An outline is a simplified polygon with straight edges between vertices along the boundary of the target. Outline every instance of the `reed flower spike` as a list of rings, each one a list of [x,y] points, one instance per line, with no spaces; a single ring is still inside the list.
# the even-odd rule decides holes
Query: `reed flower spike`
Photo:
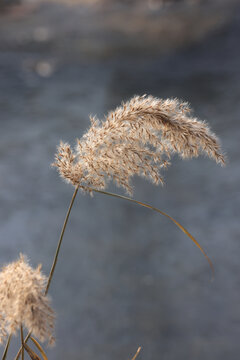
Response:
[[[131,195],[133,190],[130,180],[135,175],[146,177],[154,183],[158,184],[163,182],[160,169],[166,167],[172,154],[177,153],[183,158],[196,157],[203,153],[212,158],[218,163],[223,165],[225,161],[217,138],[210,130],[206,123],[193,117],[188,104],[175,99],[164,100],[145,95],[143,96],[136,96],[113,111],[109,112],[104,121],[99,121],[96,117],[91,118],[91,127],[81,139],[77,141],[76,147],[73,151],[69,144],[61,142],[53,165],[57,167],[60,175],[68,182],[86,191],[92,188],[102,190],[106,188],[108,181],[112,180],[122,187]]]
[[[41,264],[35,269],[30,266],[24,256],[21,253],[18,260],[3,267],[0,273],[0,342],[2,342],[7,335],[13,334],[23,326],[42,342],[47,340],[50,345],[54,343],[54,322],[55,316],[50,304],[50,298],[44,294],[47,280],[41,271]]]

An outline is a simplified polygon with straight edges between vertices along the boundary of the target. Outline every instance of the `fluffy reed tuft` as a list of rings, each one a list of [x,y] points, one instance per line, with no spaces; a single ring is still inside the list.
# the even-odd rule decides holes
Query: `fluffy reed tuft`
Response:
[[[2,342],[6,336],[15,333],[19,330],[22,324],[35,336],[41,341],[45,341],[47,340],[50,345],[54,343],[54,313],[50,305],[50,300],[44,293],[47,279],[41,272],[41,264],[34,270],[27,262],[25,257],[21,253],[18,260],[3,267],[0,273],[0,342]]]
[[[53,166],[57,167],[60,175],[68,182],[87,191],[91,186],[99,190],[106,188],[108,180],[114,180],[118,186],[122,186],[128,193],[132,194],[131,177],[135,175],[146,177],[156,184],[164,182],[158,170],[167,166],[172,153],[178,153],[183,158],[197,157],[201,152],[214,159],[217,163],[224,164],[224,158],[217,138],[210,130],[206,123],[191,116],[191,111],[188,104],[175,99],[164,100],[145,95],[134,97],[129,101],[112,111],[106,116],[105,121],[99,121],[96,117],[90,118],[92,125],[85,135],[78,141],[74,152],[69,144],[61,142]]]

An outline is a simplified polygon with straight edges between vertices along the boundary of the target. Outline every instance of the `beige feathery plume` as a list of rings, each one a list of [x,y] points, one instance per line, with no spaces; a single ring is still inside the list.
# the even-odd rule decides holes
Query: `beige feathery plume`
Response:
[[[191,112],[188,104],[175,99],[164,100],[144,95],[146,96],[136,96],[107,115],[104,122],[94,118],[90,118],[92,125],[88,131],[77,143],[75,151],[66,143],[61,142],[53,165],[57,167],[60,175],[66,180],[74,185],[86,190],[93,187],[99,190],[106,188],[108,180],[114,180],[118,186],[122,186],[130,195],[133,189],[130,183],[131,177],[135,175],[146,177],[156,184],[163,182],[159,169],[167,166],[172,153],[179,153],[182,158],[197,157],[201,152],[214,159],[217,163],[224,164],[224,157],[221,151],[218,139],[210,130],[206,123],[191,116]]]
[[[17,332],[22,324],[36,337],[41,341],[46,341],[50,344],[54,344],[54,322],[55,316],[50,304],[50,298],[44,294],[46,285],[47,278],[42,274],[40,265],[34,270],[27,262],[26,258],[20,253],[20,258],[15,262],[11,263],[4,267],[2,269],[0,273],[0,342],[3,341],[7,334],[12,334]]]

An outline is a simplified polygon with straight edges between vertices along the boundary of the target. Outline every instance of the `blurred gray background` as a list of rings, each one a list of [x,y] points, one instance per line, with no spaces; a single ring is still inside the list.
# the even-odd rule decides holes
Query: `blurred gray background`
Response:
[[[165,173],[165,187],[157,187],[138,178],[134,179],[135,198],[152,204],[169,213],[185,226],[197,238],[215,264],[215,282],[210,282],[211,273],[205,258],[187,237],[169,221],[158,214],[123,201],[100,195],[93,198],[79,194],[75,203],[50,291],[57,314],[56,334],[57,342],[56,347],[47,351],[49,359],[120,360],[130,359],[140,344],[143,348],[138,360],[187,360],[211,360],[240,359],[240,229],[239,225],[240,175],[239,161],[240,65],[240,9],[237,1],[113,1],[62,1],[44,2],[1,1],[0,11],[0,264],[15,260],[20,252],[27,254],[34,266],[41,262],[46,275],[49,270],[65,214],[74,189],[62,181],[51,167],[56,147],[60,139],[73,143],[89,126],[88,114],[97,114],[100,118],[109,110],[136,94],[151,94],[158,97],[178,97],[191,103],[197,116],[208,121],[213,131],[218,134],[228,158],[228,165],[223,169],[205,157],[184,162],[175,156],[170,167]],[[11,344],[10,359],[14,357],[19,339]],[[112,186],[113,191],[122,192]]]

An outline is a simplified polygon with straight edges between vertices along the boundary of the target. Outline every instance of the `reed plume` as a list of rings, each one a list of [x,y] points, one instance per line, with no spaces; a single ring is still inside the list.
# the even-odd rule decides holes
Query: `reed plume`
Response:
[[[191,110],[188,104],[177,99],[170,99],[164,100],[145,95],[134,97],[111,112],[101,121],[94,117],[90,117],[91,125],[89,129],[77,143],[74,151],[68,143],[60,142],[53,166],[57,167],[60,176],[73,185],[75,189],[65,218],[51,270],[45,290],[46,279],[40,272],[40,268],[31,269],[22,256],[18,262],[8,265],[0,274],[0,331],[3,335],[10,334],[20,327],[22,323],[29,329],[29,333],[25,339],[15,359],[18,359],[32,332],[42,341],[53,337],[54,316],[46,295],[56,266],[63,238],[73,204],[79,188],[83,191],[91,193],[94,191],[129,201],[157,212],[168,218],[190,238],[206,257],[213,272],[213,265],[206,253],[194,237],[180,224],[173,218],[157,208],[128,197],[104,191],[110,181],[114,181],[118,186],[123,187],[126,192],[133,194],[131,179],[134,175],[142,176],[157,184],[164,182],[159,170],[168,166],[172,154],[177,153],[183,158],[197,157],[203,153],[224,166],[225,161],[218,139],[210,130],[206,123],[197,119],[191,115]],[[140,347],[134,357],[138,355]]]
[[[47,278],[41,273],[41,264],[35,269],[28,264],[26,257],[21,254],[18,260],[3,267],[0,273],[0,343],[8,335],[14,334],[23,325],[35,336],[41,341],[47,341],[50,345],[54,343],[54,313],[50,305],[50,298],[44,294]]]
[[[193,117],[189,105],[176,99],[170,99],[164,100],[145,95],[143,96],[136,96],[113,111],[109,112],[104,121],[100,121],[95,117],[90,117],[91,127],[81,139],[78,141],[74,152],[69,144],[61,142],[53,165],[57,167],[60,175],[68,182],[86,191],[93,187],[99,190],[105,189],[109,180],[115,181],[117,185],[122,187],[131,195],[133,190],[130,180],[135,175],[146,177],[156,184],[163,183],[163,179],[160,173],[160,169],[166,167],[172,154],[177,152],[183,158],[196,157],[203,153],[212,158],[218,163],[224,165],[224,157],[221,151],[218,139],[210,130],[206,123]]]

